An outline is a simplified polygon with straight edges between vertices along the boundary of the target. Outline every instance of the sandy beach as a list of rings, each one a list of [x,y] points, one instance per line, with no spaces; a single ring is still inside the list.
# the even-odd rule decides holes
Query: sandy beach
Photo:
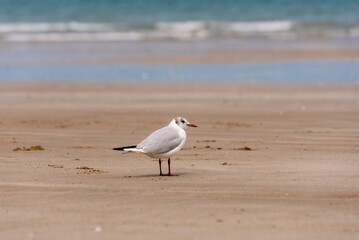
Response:
[[[213,239],[355,239],[359,234],[359,85],[332,85],[226,84],[176,84],[64,83],[19,83],[0,83],[0,191],[0,239]],[[136,144],[154,130],[167,125],[175,116],[183,116],[200,127],[196,129],[188,129],[186,147],[172,160],[172,172],[181,175],[177,177],[158,177],[158,162],[142,155],[111,151],[113,147]]]

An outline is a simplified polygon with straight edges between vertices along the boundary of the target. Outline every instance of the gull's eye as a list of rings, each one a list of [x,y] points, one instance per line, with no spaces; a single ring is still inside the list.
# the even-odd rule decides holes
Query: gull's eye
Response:
[[[182,118],[181,123],[183,123],[184,125],[185,122]]]

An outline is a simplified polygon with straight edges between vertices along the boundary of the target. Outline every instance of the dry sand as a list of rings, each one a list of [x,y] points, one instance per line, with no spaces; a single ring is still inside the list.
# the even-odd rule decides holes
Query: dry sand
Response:
[[[256,85],[247,84],[207,85],[161,85],[89,84],[1,83],[0,88],[0,239],[232,239],[356,239],[359,235],[359,85]],[[110,148],[137,143],[154,130],[168,124],[171,119],[181,114],[200,128],[187,130],[187,142],[184,149],[172,160],[172,171],[180,177],[158,177],[158,162],[141,155],[120,153]]]

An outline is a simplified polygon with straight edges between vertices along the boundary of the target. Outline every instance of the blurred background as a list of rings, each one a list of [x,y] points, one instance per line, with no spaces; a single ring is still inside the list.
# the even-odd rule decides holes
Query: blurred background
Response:
[[[359,0],[305,0],[299,1],[291,0],[194,0],[190,1],[180,0],[124,0],[120,1],[110,0],[0,0],[0,81],[89,81],[132,82],[256,82],[355,83],[359,82]]]

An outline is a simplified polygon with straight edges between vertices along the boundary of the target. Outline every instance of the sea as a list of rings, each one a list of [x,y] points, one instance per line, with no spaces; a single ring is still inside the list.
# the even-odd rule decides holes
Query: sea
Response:
[[[359,0],[353,0],[172,0],[8,0],[0,0],[0,81],[100,81],[135,82],[279,82],[314,82],[355,83],[359,82],[359,59],[342,61],[336,60],[307,60],[272,62],[257,62],[182,64],[165,63],[159,64],[126,62],[113,60],[140,57],[179,56],[212,52],[248,49],[307,48],[333,48],[350,49],[359,48]]]

